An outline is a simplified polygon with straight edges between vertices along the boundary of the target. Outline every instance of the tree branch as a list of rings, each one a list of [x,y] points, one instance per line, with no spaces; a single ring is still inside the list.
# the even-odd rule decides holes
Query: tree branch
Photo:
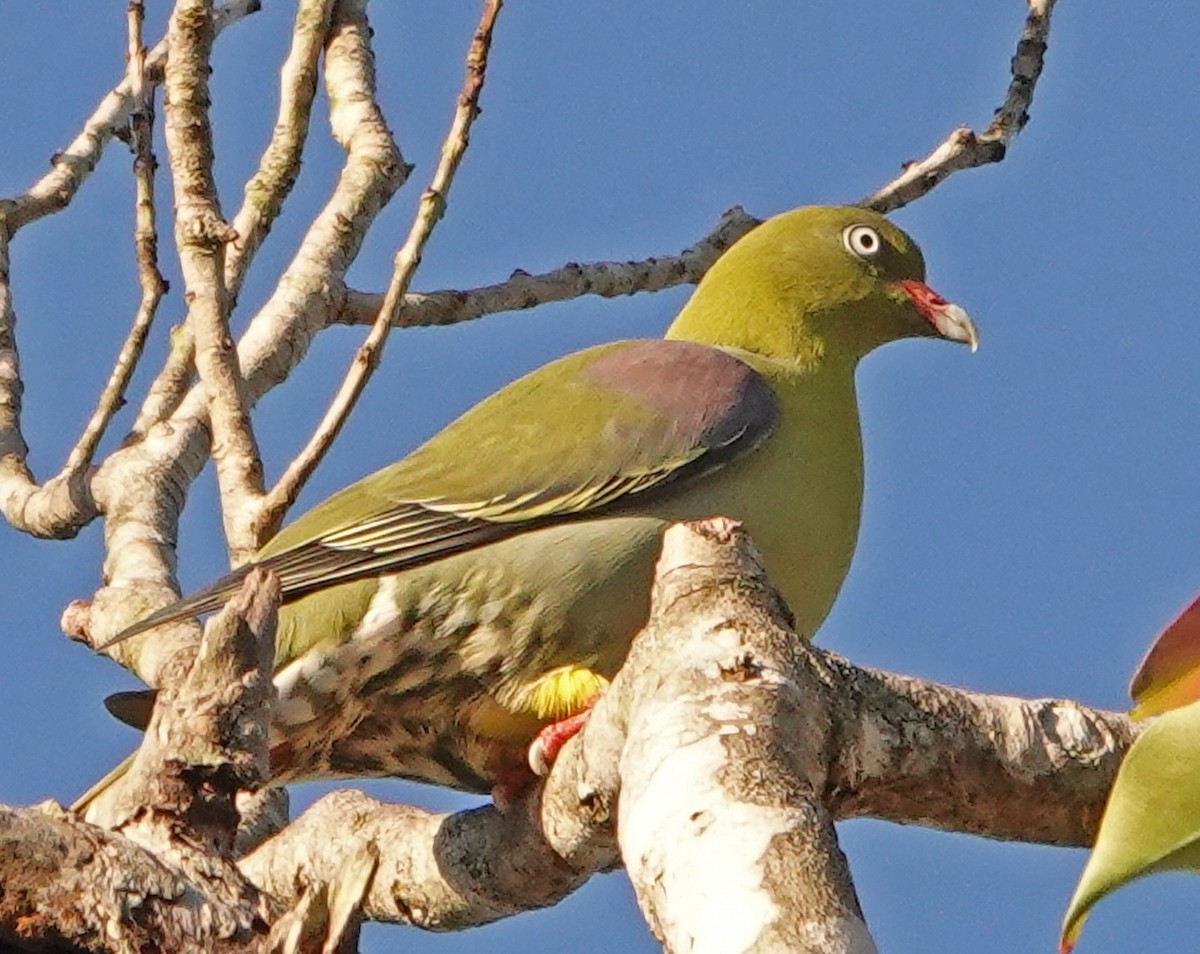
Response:
[[[827,797],[838,818],[872,817],[1013,841],[1075,847],[1091,845],[1115,771],[1140,728],[1125,715],[1095,710],[1068,699],[1029,700],[973,693],[892,674],[859,669],[832,655],[828,659],[839,693],[831,698],[833,722],[842,728],[827,784]]]
[[[133,324],[94,411],[76,445],[70,453],[61,476],[68,484],[78,483],[92,463],[96,449],[117,410],[123,405],[126,388],[141,356],[158,306],[169,288],[158,267],[154,182],[157,161],[153,152],[153,109],[152,90],[145,78],[145,49],[142,42],[144,7],[142,0],[131,0],[128,9],[128,74],[131,90],[130,129],[135,187],[135,252],[141,296]]]
[[[1025,127],[1037,82],[1042,72],[1055,0],[1027,0],[1029,9],[1011,66],[1012,77],[1003,102],[994,115],[992,123],[984,133],[977,135],[968,127],[959,127],[924,160],[906,163],[902,174],[859,203],[882,213],[903,207],[928,193],[953,173],[1000,161],[1005,157],[1009,144]]]
[[[359,349],[342,385],[309,441],[287,468],[264,502],[262,522],[266,526],[277,526],[337,436],[382,357],[387,338],[433,230],[444,214],[451,185],[469,143],[470,130],[479,112],[478,104],[483,88],[495,21],[504,0],[485,0],[481,17],[466,58],[466,76],[451,126],[442,147],[440,159],[428,187],[421,197],[415,217],[405,242],[396,255],[393,274],[386,294],[366,340]]]
[[[221,496],[221,508],[231,557],[235,566],[248,559],[259,546],[252,520],[263,489],[262,465],[249,414],[250,405],[228,325],[229,305],[224,276],[225,246],[237,236],[221,216],[212,170],[214,157],[209,110],[208,78],[212,39],[211,0],[178,0],[171,18],[168,36],[172,51],[166,66],[164,100],[166,141],[175,183],[175,232],[188,303],[188,321],[195,337],[195,365],[208,397],[212,450]]]
[[[0,844],[3,848],[4,893],[0,900],[0,942],[6,950],[45,953],[51,951],[135,951],[160,950],[189,954],[239,954],[248,950],[256,934],[262,935],[263,917],[247,916],[202,889],[156,856],[120,834],[86,824],[50,803],[36,808],[12,809],[0,805]]]
[[[250,322],[237,348],[251,403],[284,379],[304,356],[315,333],[326,325],[334,304],[333,296],[372,222],[410,172],[391,135],[376,100],[374,64],[364,0],[340,0],[335,7],[324,68],[333,136],[347,151],[347,159],[330,199],[314,220],[270,298]],[[97,592],[86,612],[74,612],[72,632],[92,645],[104,642],[122,628],[176,597],[174,537],[187,489],[205,464],[208,445],[207,398],[202,388],[194,387],[168,418],[105,460],[89,484],[106,513],[106,586]],[[179,653],[187,653],[196,640],[187,630],[162,627],[149,639],[137,638],[117,645],[111,655],[154,686]]]
[[[122,360],[136,361],[136,341],[143,312],[135,320],[135,326],[81,444],[58,476],[39,486],[27,464],[28,448],[20,429],[22,384],[15,329],[16,315],[11,296],[9,243],[20,228],[66,207],[90,175],[111,138],[124,132],[135,108],[134,68],[142,67],[142,81],[153,85],[161,79],[169,43],[164,37],[142,64],[131,61],[125,79],[103,99],[75,140],[53,159],[51,171],[24,193],[0,202],[0,511],[14,528],[44,538],[70,538],[99,515],[100,509],[84,477],[89,444],[100,439],[89,432],[103,429],[104,406],[121,390]],[[259,0],[229,0],[214,13],[213,28],[216,33],[259,8]]]
[[[797,639],[755,553],[735,524],[719,519],[669,530],[656,578],[651,620],[581,735],[566,745],[543,788],[531,790],[503,814],[491,806],[447,816],[376,802],[355,792],[334,793],[240,862],[241,873],[300,918],[315,893],[356,899],[326,926],[363,916],[439,930],[458,929],[551,903],[623,858],[646,916],[671,950],[700,937],[726,948],[856,954],[873,950],[830,822],[865,815],[999,837],[1075,846],[1090,840],[1119,761],[1137,731],[1126,717],[1067,703],[990,696],[861,669]],[[257,766],[265,756],[262,695],[244,702],[245,671],[247,656],[216,653],[229,623],[212,623],[192,676],[164,695],[114,816],[124,830],[190,881],[208,875],[155,826],[174,818],[198,833],[196,817],[221,819],[209,843],[228,851],[229,815],[197,813],[197,788],[214,787],[227,807],[234,787],[253,779],[214,766],[243,764],[208,747],[215,737],[223,753],[240,743],[229,731],[245,726]],[[276,591],[257,573],[223,619],[269,620]],[[256,671],[270,664],[265,625],[252,623]],[[739,919],[716,919],[711,897],[736,898]],[[253,896],[242,891],[227,918],[242,924]],[[13,928],[0,906],[0,935]],[[26,831],[10,836],[27,845],[36,836]],[[8,863],[0,863],[0,879],[12,884]],[[216,658],[239,661],[214,668]]]

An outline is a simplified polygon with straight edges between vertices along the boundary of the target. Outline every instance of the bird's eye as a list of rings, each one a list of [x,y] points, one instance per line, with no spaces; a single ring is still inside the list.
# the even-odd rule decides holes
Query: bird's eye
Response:
[[[877,230],[870,226],[864,225],[853,225],[844,230],[842,236],[845,247],[851,253],[864,258],[875,256],[882,247],[882,240]]]

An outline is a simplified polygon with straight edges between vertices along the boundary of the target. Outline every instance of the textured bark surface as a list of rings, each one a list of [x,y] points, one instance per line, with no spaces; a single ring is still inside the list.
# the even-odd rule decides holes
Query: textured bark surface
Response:
[[[197,915],[175,911],[204,898],[220,926],[253,946],[271,923],[277,931],[343,931],[360,917],[439,930],[460,929],[554,903],[599,871],[625,864],[648,922],[669,950],[874,951],[832,821],[866,815],[1001,838],[1069,845],[1089,842],[1120,758],[1136,732],[1126,717],[1059,701],[1028,701],[980,694],[858,668],[796,638],[748,540],[732,523],[718,519],[669,531],[659,568],[652,619],[583,732],[565,747],[547,780],[502,813],[490,806],[446,816],[382,803],[354,791],[335,792],[232,866],[233,788],[254,778],[238,769],[263,740],[261,683],[235,673],[266,664],[229,650],[252,632],[268,637],[274,584],[260,574],[208,629],[197,666],[182,689],[161,704],[115,815],[116,832],[104,832],[54,808],[6,813],[0,877],[7,890],[0,931],[34,951],[53,930],[86,947],[125,917],[166,944]],[[148,906],[113,911],[105,900],[118,864]],[[94,854],[98,860],[56,888],[54,871],[68,859]],[[224,811],[199,810],[218,799]],[[214,727],[201,732],[197,712]]]

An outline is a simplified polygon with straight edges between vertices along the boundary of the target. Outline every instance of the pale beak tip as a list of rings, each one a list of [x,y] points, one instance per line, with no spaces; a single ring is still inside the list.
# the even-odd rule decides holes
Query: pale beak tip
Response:
[[[899,282],[898,287],[911,301],[917,311],[933,328],[938,336],[951,341],[967,344],[972,354],[978,350],[979,338],[977,330],[970,316],[961,306],[945,300],[922,281],[912,279]]]
[[[960,306],[951,303],[940,309],[940,313],[935,314],[934,322],[939,332],[947,338],[967,344],[972,354],[977,352],[979,345],[979,335],[974,323],[966,311]]]

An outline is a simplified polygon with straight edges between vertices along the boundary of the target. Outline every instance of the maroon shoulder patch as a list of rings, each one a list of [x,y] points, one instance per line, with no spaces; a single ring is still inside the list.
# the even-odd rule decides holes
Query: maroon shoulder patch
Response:
[[[773,430],[779,411],[769,384],[753,369],[724,350],[692,342],[660,339],[633,342],[608,350],[583,371],[583,376],[639,403],[673,421],[679,441],[694,446],[720,447],[745,438],[754,446]]]

